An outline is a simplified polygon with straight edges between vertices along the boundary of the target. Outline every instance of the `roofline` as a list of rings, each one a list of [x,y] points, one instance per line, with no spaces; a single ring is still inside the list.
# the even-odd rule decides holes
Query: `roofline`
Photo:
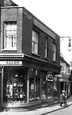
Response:
[[[31,15],[34,17],[32,18],[35,18],[37,20],[44,26],[56,35],[60,38],[60,37],[61,36],[56,33],[50,28],[39,19],[35,16],[29,11],[24,7],[14,6],[5,6],[0,8],[3,8],[1,9],[12,8],[21,8],[25,10]]]
[[[62,59],[64,58],[60,56],[60,60],[63,60],[70,68],[70,64],[64,59]]]

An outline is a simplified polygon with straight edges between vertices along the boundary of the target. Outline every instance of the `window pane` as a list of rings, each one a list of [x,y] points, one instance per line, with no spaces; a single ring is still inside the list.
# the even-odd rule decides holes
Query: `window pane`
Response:
[[[54,99],[57,99],[58,95],[58,82],[57,84],[58,80],[57,82],[57,77],[54,76],[54,89],[53,87],[54,93]]]
[[[27,101],[27,69],[25,68],[26,69],[22,69],[8,68],[6,67],[4,70],[4,79],[3,84],[4,82],[3,95],[3,102],[7,102],[9,104],[24,103],[28,102]]]
[[[32,42],[32,52],[35,52],[35,44],[36,43]]]
[[[10,25],[11,24],[6,24],[6,30],[11,30]]]
[[[56,46],[57,45],[53,44],[53,51],[56,52]]]
[[[45,48],[45,56],[47,59],[47,48]]]
[[[36,42],[36,39],[33,35],[32,37],[32,41]]]
[[[16,47],[16,37],[14,37],[13,40],[13,47]]]
[[[41,99],[46,99],[47,95],[47,91],[46,78],[46,72],[43,72],[43,74],[41,78]]]
[[[35,91],[34,86],[34,70],[32,69],[30,69],[29,80],[29,101],[31,101],[29,102],[34,101],[34,89]]]
[[[37,44],[38,42],[38,33],[34,31],[32,31],[32,40],[36,42]]]
[[[38,43],[38,34],[36,32],[36,43]]]
[[[47,47],[47,39],[45,39],[45,47]]]
[[[38,44],[35,44],[35,53],[38,54]]]
[[[45,38],[45,56],[47,59],[48,53],[47,55],[48,51],[47,52],[48,49],[48,42],[47,44],[48,40],[49,39]]]
[[[11,31],[6,31],[6,35],[9,36],[11,33]]]
[[[36,32],[34,31],[32,31],[32,35],[36,37]]]
[[[56,45],[57,44],[53,43],[53,60],[56,61]]]
[[[49,99],[53,98],[53,78],[52,74],[47,74],[46,78],[47,80],[47,99]]]
[[[15,23],[14,28],[14,30],[17,30],[17,25]]]
[[[40,98],[40,71],[36,70],[35,73],[35,100],[39,100]]]
[[[53,56],[53,60],[56,61],[56,53],[54,51]]]
[[[10,48],[11,46],[11,38],[9,37],[7,37],[7,47]]]
[[[47,98],[49,99],[53,98],[53,81],[48,81],[47,84],[47,96],[48,94]]]

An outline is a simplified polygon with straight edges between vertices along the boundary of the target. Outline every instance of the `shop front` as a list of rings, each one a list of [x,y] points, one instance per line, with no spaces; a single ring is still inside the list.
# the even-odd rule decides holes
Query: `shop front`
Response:
[[[2,67],[2,71],[1,84],[1,106],[4,107],[17,107],[21,106],[19,107],[27,106],[29,102],[30,103],[34,103],[33,102],[35,103],[35,101],[38,101],[38,103],[41,98],[40,97],[40,72],[38,73],[37,74],[38,70],[30,69],[26,67],[18,67],[12,66],[14,67],[8,66],[4,66],[6,67]]]
[[[0,90],[1,94],[0,96],[1,108],[5,108],[22,107],[27,107],[33,105],[39,104],[43,102],[52,102],[52,104],[54,100],[54,96],[57,96],[57,91],[58,91],[57,87],[58,83],[57,85],[57,80],[54,76],[53,72],[49,72],[45,70],[41,70],[41,68],[38,68],[38,66],[30,63],[30,65],[31,66],[25,64],[27,64],[29,63],[24,64],[24,60],[12,60],[8,61],[8,60],[6,61],[0,61],[0,77],[1,85]],[[33,65],[33,68],[32,66]]]
[[[41,86],[40,88],[41,84],[41,71],[37,69],[27,67],[23,66],[23,61],[18,61],[14,60],[16,61],[0,61],[0,66],[1,64],[0,71],[1,71],[0,74],[1,85],[0,90],[1,94],[0,96],[1,108],[12,107],[22,107],[29,106],[34,104],[41,103]]]
[[[42,101],[46,101],[52,99],[53,99],[53,77],[52,73],[46,73],[48,72],[42,74],[41,85],[41,97]]]

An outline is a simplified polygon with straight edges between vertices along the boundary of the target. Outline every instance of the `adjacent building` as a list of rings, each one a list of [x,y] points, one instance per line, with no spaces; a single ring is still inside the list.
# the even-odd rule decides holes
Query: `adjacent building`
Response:
[[[59,41],[61,37],[43,23],[32,14],[23,7],[19,7],[14,3],[10,0],[0,0],[0,26],[0,103],[1,108],[10,107],[22,107],[29,106],[44,102],[51,103],[53,103],[56,97],[59,99],[60,88],[59,84],[59,80],[55,75],[60,73],[60,67],[61,69],[60,62],[60,45]]]
[[[61,76],[59,80],[60,82],[60,92],[61,94],[63,89],[64,90],[67,92],[67,96],[70,96],[71,92],[70,91],[70,85],[69,81],[70,73],[70,64],[68,64],[67,60],[66,62],[64,58],[60,56],[60,58],[61,70],[60,74]]]

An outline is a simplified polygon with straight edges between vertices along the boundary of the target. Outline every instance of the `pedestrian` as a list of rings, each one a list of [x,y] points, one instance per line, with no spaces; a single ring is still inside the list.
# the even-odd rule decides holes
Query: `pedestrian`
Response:
[[[63,96],[64,100],[64,105],[66,106],[67,105],[66,98],[67,100],[67,95],[65,90],[64,94],[64,98]]]
[[[63,93],[61,93],[60,96],[60,105],[61,107],[64,102],[63,97]]]
[[[66,99],[67,97],[65,90],[62,90],[62,94],[60,94],[60,106],[62,106],[62,104],[67,105]]]

